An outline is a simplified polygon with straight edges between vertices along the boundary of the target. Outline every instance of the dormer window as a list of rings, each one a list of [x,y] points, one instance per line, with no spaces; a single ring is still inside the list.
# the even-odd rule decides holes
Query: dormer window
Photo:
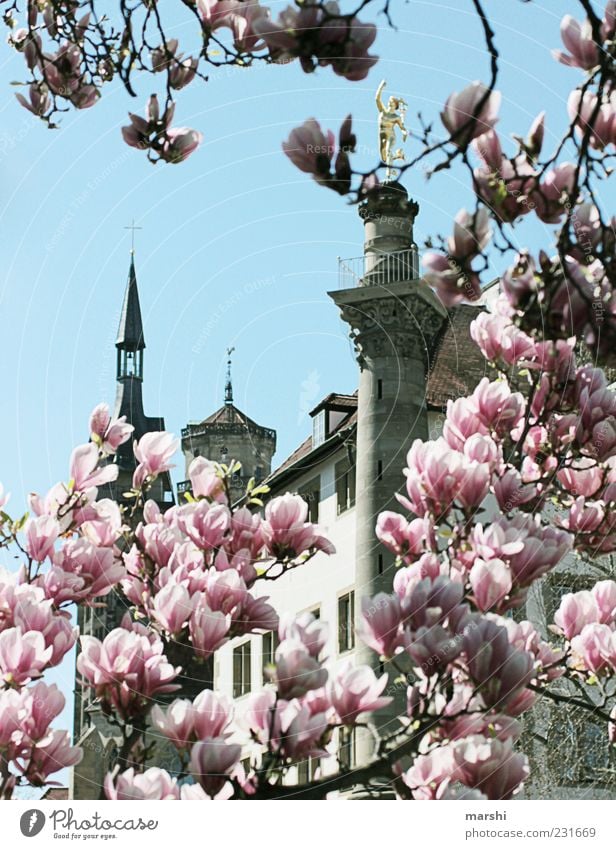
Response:
[[[327,428],[326,425],[327,410],[323,409],[316,414],[313,419],[313,435],[312,439],[313,443],[312,447],[315,448],[322,444],[325,441]]]

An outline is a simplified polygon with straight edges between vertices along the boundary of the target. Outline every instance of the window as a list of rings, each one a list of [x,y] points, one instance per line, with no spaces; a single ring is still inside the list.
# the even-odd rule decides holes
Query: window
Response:
[[[319,513],[320,491],[320,478],[316,477],[303,486],[299,487],[299,493],[308,505],[308,521],[314,523],[318,523]]]
[[[356,473],[355,464],[351,465],[347,459],[336,464],[335,470],[335,474],[337,501],[337,512],[339,514],[355,505],[356,490]]]
[[[377,383],[377,399],[380,400],[383,398],[383,380],[378,378]]]
[[[351,729],[346,727],[339,728],[339,743],[338,758],[341,769],[348,770],[354,768],[356,761],[355,729]]]
[[[320,765],[320,759],[315,757],[310,757],[305,760],[298,763],[297,779],[299,784],[305,784],[315,780],[317,775],[317,771]]]
[[[322,444],[325,440],[326,436],[326,420],[327,410],[322,410],[317,413],[313,419],[313,428],[312,447],[315,448]]]
[[[246,641],[233,650],[233,697],[236,698],[244,695],[251,691],[251,641]]]
[[[263,670],[265,671],[266,667],[275,664],[275,653],[280,641],[279,636],[277,631],[270,631],[263,635],[262,642],[262,652]]]
[[[351,650],[354,646],[355,642],[354,637],[354,592],[352,591],[338,598],[338,651],[341,653]]]

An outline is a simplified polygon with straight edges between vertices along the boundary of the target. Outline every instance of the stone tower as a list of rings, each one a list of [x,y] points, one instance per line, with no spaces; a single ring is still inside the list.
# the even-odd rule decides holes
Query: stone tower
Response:
[[[375,538],[375,525],[379,511],[398,507],[394,494],[402,489],[406,453],[415,438],[428,439],[428,418],[426,402],[427,375],[435,344],[447,313],[435,294],[419,277],[417,248],[413,238],[413,224],[419,208],[399,182],[386,182],[371,191],[359,208],[365,231],[364,254],[356,267],[355,286],[328,293],[340,309],[343,320],[348,324],[360,367],[356,459],[356,597],[391,591],[394,570],[393,557]],[[379,663],[373,651],[360,644],[356,661],[378,667]],[[368,736],[358,735],[358,757],[362,760],[372,752],[373,743]],[[361,606],[356,604],[356,617],[361,616]]]
[[[276,431],[259,425],[236,407],[233,400],[233,391],[231,375],[231,358],[232,349],[228,350],[227,373],[223,406],[199,423],[189,423],[181,432],[187,479],[190,464],[196,457],[201,456],[213,461],[227,464],[234,460],[241,463],[241,470],[233,478],[231,488],[231,496],[233,503],[241,498],[251,477],[260,482],[270,475],[272,460],[276,447]],[[178,485],[178,494],[181,500],[182,494],[190,490],[190,482],[186,480]]]
[[[130,266],[115,346],[117,350],[117,387],[114,417],[125,416],[135,429],[131,439],[120,447],[116,459],[119,469],[118,479],[99,490],[99,498],[108,497],[126,504],[123,493],[131,488],[132,476],[137,463],[133,450],[133,440],[139,440],[146,432],[165,429],[164,418],[146,416],[142,405],[143,367],[145,343],[135,268],[134,255],[131,250]],[[104,775],[116,744],[113,735],[113,730],[98,708],[91,702],[89,690],[83,690],[76,674],[73,737],[84,748],[84,757],[80,765],[74,768],[72,778],[72,798],[97,798]],[[90,608],[78,607],[77,615],[81,633],[102,638],[119,624],[126,610],[125,602],[113,591],[102,600],[103,606]],[[170,476],[166,473],[158,478],[150,493],[163,509],[174,503]]]

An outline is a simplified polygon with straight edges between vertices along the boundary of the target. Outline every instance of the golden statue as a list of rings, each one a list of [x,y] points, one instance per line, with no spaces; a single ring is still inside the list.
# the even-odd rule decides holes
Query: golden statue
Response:
[[[402,98],[390,96],[386,107],[383,103],[381,97],[387,81],[383,80],[378,87],[376,94],[376,104],[379,111],[379,150],[382,162],[387,166],[386,179],[390,179],[397,176],[397,172],[392,166],[395,161],[405,161],[404,151],[400,148],[395,149],[396,139],[396,126],[400,129],[403,143],[407,140],[408,132],[404,122],[407,105]]]

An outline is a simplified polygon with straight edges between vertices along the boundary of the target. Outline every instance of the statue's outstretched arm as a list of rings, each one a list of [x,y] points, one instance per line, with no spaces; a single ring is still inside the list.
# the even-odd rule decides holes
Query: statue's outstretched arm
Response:
[[[386,81],[382,80],[377,90],[375,98],[377,107],[380,112],[384,112],[384,106],[382,102],[381,97],[383,91],[386,85]]]

